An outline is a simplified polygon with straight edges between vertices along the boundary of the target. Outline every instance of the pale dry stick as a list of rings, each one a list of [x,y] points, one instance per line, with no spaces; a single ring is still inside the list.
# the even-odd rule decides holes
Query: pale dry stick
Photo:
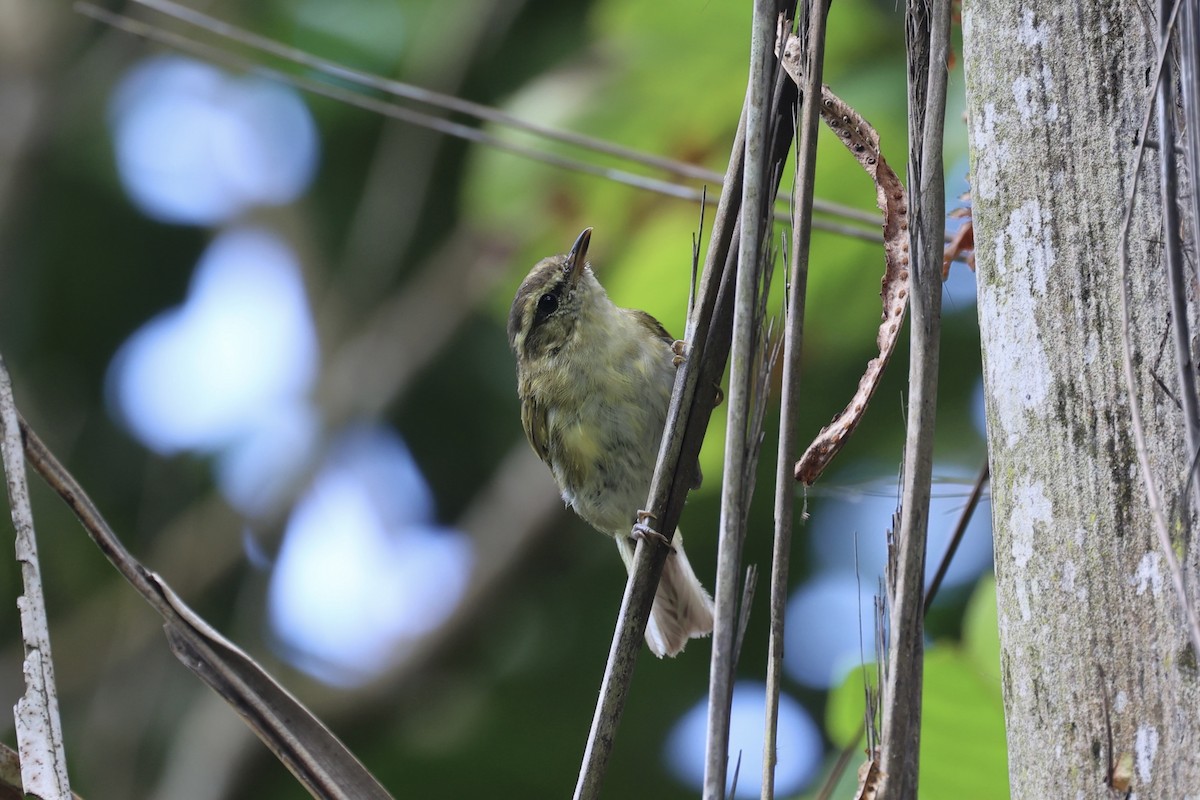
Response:
[[[2,357],[0,357],[0,426],[4,433],[0,445],[14,530],[16,557],[21,570],[23,593],[17,600],[23,637],[25,690],[15,707],[16,738],[20,755],[21,782],[25,795],[49,799],[69,797],[70,793],[62,725],[59,713],[57,692],[31,504],[26,476],[19,417],[14,401],[12,383]]]
[[[878,134],[855,110],[839,98],[826,86],[822,86],[821,116],[876,184],[877,203],[883,215],[885,266],[881,295],[883,306],[882,320],[877,335],[878,356],[870,361],[849,404],[817,436],[794,467],[795,479],[810,485],[817,479],[860,422],[880,380],[897,342],[906,307],[909,288],[908,200],[904,187],[881,153]],[[803,80],[801,60],[805,51],[798,37],[790,36],[783,47],[782,64],[789,75],[798,83]]]
[[[0,743],[0,798],[21,798],[25,796],[22,791],[21,766],[17,752],[5,744]],[[72,792],[70,796],[73,800],[82,800],[79,795]]]
[[[790,281],[787,287],[780,422],[780,431],[778,436],[770,594],[770,609],[764,741],[763,745],[761,799],[773,799],[777,749],[778,713],[784,651],[784,630],[789,592],[788,580],[795,496],[793,468],[798,442],[796,410],[801,396],[801,362],[807,281],[810,251],[817,140],[825,42],[825,26],[828,9],[827,0],[811,0],[806,13],[808,32],[803,79],[797,81],[802,100],[797,127],[798,140],[793,192],[794,202],[792,230]]]
[[[352,90],[284,72],[137,20],[110,12],[89,2],[76,2],[74,8],[80,13],[109,26],[229,68],[254,74],[355,107],[458,138],[562,169],[600,178],[676,199],[694,202],[704,200],[703,192],[699,189],[619,169],[600,166],[562,155],[508,141],[491,133],[426,113],[362,95]],[[814,227],[832,233],[875,243],[880,238],[870,231],[826,220],[814,220]],[[852,220],[858,220],[863,212],[826,203],[828,213]],[[788,212],[781,210],[775,213],[775,219],[786,222]]]
[[[1150,463],[1146,438],[1141,416],[1141,405],[1137,392],[1137,381],[1133,364],[1132,326],[1128,284],[1129,278],[1128,240],[1135,198],[1145,154],[1147,136],[1155,108],[1154,98],[1158,82],[1162,80],[1167,48],[1160,48],[1156,65],[1154,86],[1148,95],[1123,217],[1119,233],[1119,255],[1121,275],[1121,331],[1123,354],[1122,365],[1126,383],[1135,448],[1147,496],[1147,504],[1152,516],[1158,544],[1171,576],[1172,585],[1185,616],[1187,630],[1194,651],[1200,654],[1200,618],[1188,595],[1186,581],[1173,545],[1156,480]],[[1173,30],[1182,0],[1177,0],[1168,19],[1168,28]]]
[[[755,368],[753,346],[766,223],[763,218],[769,196],[765,189],[769,173],[771,105],[776,64],[771,52],[778,17],[774,0],[755,0],[751,35],[740,231],[735,292],[725,451],[719,527],[714,623],[707,716],[707,734],[703,800],[722,800],[726,793],[730,720],[738,611],[738,585],[748,506],[745,474],[754,467],[748,460],[748,436]]]
[[[138,4],[231,41],[340,80],[446,110],[452,111],[553,141],[612,156],[684,178],[720,185],[724,176],[720,173],[701,166],[640,151],[615,143],[582,134],[559,130],[520,118],[498,109],[441,92],[359,71],[249,31],[169,0],[133,0]],[[868,224],[877,222],[870,213],[832,202],[816,200],[815,207],[818,212]]]
[[[884,699],[878,768],[884,779],[876,796],[881,800],[906,800],[917,796],[923,668],[923,596],[936,415],[941,323],[943,236],[945,225],[945,193],[943,167],[943,133],[945,116],[950,26],[950,0],[909,0],[906,12],[906,42],[908,53],[908,102],[910,203],[912,223],[909,233],[913,263],[912,318],[910,329],[909,397],[899,525],[890,563],[887,669],[880,697]]]

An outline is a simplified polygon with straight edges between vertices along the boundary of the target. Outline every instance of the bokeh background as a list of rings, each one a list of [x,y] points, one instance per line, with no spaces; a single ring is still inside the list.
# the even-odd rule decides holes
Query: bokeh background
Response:
[[[314,708],[397,797],[564,797],[573,788],[625,578],[612,544],[562,509],[549,476],[524,442],[504,325],[513,290],[536,259],[566,250],[582,227],[595,226],[591,258],[610,295],[682,332],[696,205],[436,133],[228,66],[223,56],[196,57],[105,27],[62,3],[3,0],[0,12],[0,338],[22,412],[84,485],[129,547],[198,610]],[[347,66],[496,106],[521,118],[723,171],[746,84],[749,2],[486,0],[206,2],[205,13]],[[169,654],[158,621],[108,565],[61,504],[35,480],[35,507],[73,787],[87,798],[289,798],[305,794],[232,713]],[[872,660],[873,614],[901,462],[907,361],[903,343],[857,436],[804,501],[810,520],[795,529],[777,796],[811,794],[862,717],[862,662]],[[982,504],[929,620],[922,797],[1008,797],[991,566],[990,507]],[[709,644],[701,639],[673,662],[642,657],[611,764],[608,798],[694,798],[702,772]],[[874,346],[882,256],[877,245],[817,231],[809,281],[801,436],[813,436],[848,399]],[[929,571],[935,566],[985,456],[973,274],[958,266],[947,285]],[[902,7],[885,0],[843,0],[830,13],[826,81],[878,128],[887,158],[904,174],[906,113]],[[735,697],[733,745],[741,763],[736,797],[758,796],[768,593],[755,596]],[[683,514],[691,561],[712,588],[725,408],[717,409],[701,461],[707,478]],[[873,210],[874,188],[832,136],[821,135],[817,197]],[[0,567],[0,691],[9,705],[22,693],[16,565]],[[745,561],[768,572],[776,412],[770,413]],[[950,198],[967,189],[961,70],[952,65],[946,161]],[[488,124],[484,129],[514,144],[663,178],[653,171]],[[107,5],[243,57],[247,51],[134,5]]]

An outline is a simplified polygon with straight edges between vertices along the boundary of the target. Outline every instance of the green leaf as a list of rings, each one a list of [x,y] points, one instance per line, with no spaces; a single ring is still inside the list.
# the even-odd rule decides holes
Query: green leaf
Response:
[[[998,636],[998,623],[996,598],[995,576],[989,575],[980,580],[975,589],[965,611],[963,623],[963,646],[982,674],[991,677],[998,687],[1000,679],[1000,644]]]
[[[865,704],[864,681],[874,688],[877,684],[877,668],[873,662],[856,668],[849,673],[839,686],[830,693],[826,711],[826,731],[834,745],[839,748],[845,748],[855,737],[862,738]]]
[[[922,798],[969,797],[975,800],[999,800],[1009,796],[1003,704],[999,678],[999,645],[996,619],[994,579],[985,578],[974,592],[966,613],[963,644],[937,643],[925,651],[920,780]],[[826,729],[831,740],[838,748],[846,746],[859,730],[864,710],[864,673],[874,682],[874,664],[854,670],[830,695],[826,715]],[[855,769],[861,758],[851,765]]]
[[[922,797],[969,797],[981,800],[1009,798],[1003,704],[998,683],[981,672],[974,659],[962,647],[938,646],[927,652],[925,664],[925,693],[922,717],[920,784]]]

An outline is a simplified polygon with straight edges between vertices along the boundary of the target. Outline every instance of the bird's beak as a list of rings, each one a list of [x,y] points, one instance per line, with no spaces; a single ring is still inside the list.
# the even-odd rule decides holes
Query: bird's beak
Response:
[[[572,285],[577,284],[586,264],[586,256],[593,228],[588,227],[580,233],[568,254],[564,266],[564,270],[570,277]]]

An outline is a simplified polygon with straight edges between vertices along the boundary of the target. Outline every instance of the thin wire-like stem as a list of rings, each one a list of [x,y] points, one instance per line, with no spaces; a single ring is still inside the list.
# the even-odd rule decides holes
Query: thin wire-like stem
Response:
[[[1132,327],[1129,291],[1130,269],[1128,251],[1130,230],[1135,200],[1145,153],[1145,142],[1155,107],[1153,100],[1157,90],[1153,89],[1147,101],[1135,156],[1131,179],[1118,239],[1118,253],[1121,275],[1121,331],[1123,354],[1122,363],[1129,405],[1130,419],[1138,461],[1147,497],[1147,506],[1154,522],[1154,529],[1161,553],[1168,566],[1174,591],[1185,617],[1185,626],[1195,652],[1200,653],[1200,618],[1188,594],[1184,575],[1173,545],[1156,480],[1150,461],[1144,426],[1142,421],[1137,379],[1134,369]],[[1155,71],[1155,87],[1162,79],[1168,49],[1161,46]],[[1173,29],[1182,0],[1177,0],[1167,20],[1167,29]]]
[[[33,518],[26,475],[19,415],[15,405],[11,380],[4,362],[0,357],[0,448],[15,536],[15,550],[22,577],[22,594],[18,601],[24,652],[25,692],[15,705],[15,730],[20,759],[21,784],[26,797],[70,797],[66,755],[50,644],[49,631]]]
[[[777,729],[784,649],[785,611],[788,599],[788,579],[796,489],[793,472],[798,446],[797,417],[801,385],[801,361],[811,230],[812,211],[823,65],[826,16],[829,8],[826,0],[812,0],[806,15],[808,35],[805,79],[800,88],[802,100],[797,128],[798,132],[795,184],[793,190],[794,210],[784,337],[780,429],[778,440],[770,595],[770,625],[766,682],[766,702],[761,799],[769,800],[774,797],[774,781],[777,758]]]
[[[890,571],[888,663],[883,691],[884,704],[879,768],[884,777],[878,800],[900,800],[917,796],[923,668],[923,597],[940,348],[943,238],[945,214],[942,142],[946,99],[950,22],[950,0],[910,0],[906,14],[907,43],[909,52],[909,156],[910,250],[912,258],[909,400],[900,518]]]
[[[1179,384],[1179,399],[1184,424],[1189,465],[1200,452],[1200,399],[1196,392],[1196,377],[1191,356],[1191,336],[1187,305],[1187,282],[1180,238],[1182,234],[1178,185],[1178,164],[1175,146],[1175,81],[1172,59],[1164,60],[1163,74],[1157,85],[1159,137],[1164,146],[1160,147],[1160,195],[1163,212],[1164,253],[1168,287],[1171,301],[1171,321],[1176,358],[1176,372]],[[1170,49],[1171,29],[1166,25],[1171,5],[1170,0],[1160,0],[1159,8],[1160,28],[1160,46],[1164,51]],[[1195,511],[1200,514],[1200,481],[1188,479],[1187,484],[1190,488]]]
[[[755,0],[752,26],[740,230],[734,307],[724,472],[719,530],[713,641],[710,674],[705,771],[703,797],[707,800],[722,800],[726,790],[729,743],[729,724],[738,613],[738,588],[747,504],[747,435],[753,400],[755,318],[762,260],[766,190],[774,60],[772,54],[777,15],[775,0]]]
[[[943,554],[933,578],[925,589],[923,614],[927,616],[970,522],[973,518],[989,478],[989,467],[986,460],[977,478],[967,503],[960,514],[952,534],[950,543]],[[842,775],[856,753],[860,751],[859,742],[867,728],[865,722],[860,724],[857,732],[840,752],[830,773],[826,778],[816,796],[816,800],[829,800],[840,781]],[[872,744],[868,741],[868,752],[873,750]],[[882,653],[884,649],[878,646],[876,652]]]
[[[964,536],[968,525],[982,496],[983,490],[989,479],[990,473],[989,465],[986,459],[977,477],[967,502],[960,515],[938,568],[926,589],[923,611],[927,616],[950,565]]]
[[[705,201],[701,189],[584,161],[512,142],[487,131],[373,98],[342,87],[287,73],[141,21],[108,11],[90,2],[76,2],[75,11],[117,29],[236,70],[249,72],[358,108],[563,169],[606,179],[645,191],[687,201]],[[551,140],[620,158],[687,179],[721,184],[722,176],[713,170],[649,154],[602,140],[525,121],[496,109],[394,80],[363,73],[247,31],[182,6],[156,0],[151,4],[164,14],[172,7],[185,11],[172,16],[216,34],[345,83],[466,114]],[[818,198],[814,205],[816,212],[863,225],[878,223],[874,214]],[[874,243],[880,241],[877,232],[818,217],[813,226],[832,234]],[[775,211],[775,220],[788,221],[786,210]]]
[[[618,169],[605,167],[512,142],[480,129],[360,94],[352,90],[284,72],[249,60],[225,51],[111,12],[86,2],[75,5],[78,12],[119,29],[180,50],[210,61],[255,74],[349,105],[465,140],[508,152],[530,160],[628,185],[646,191],[693,202],[702,199],[702,192],[698,189]]]
[[[1200,246],[1200,173],[1200,10],[1195,3],[1187,3],[1181,10],[1178,39],[1180,43],[1180,92],[1184,115],[1185,149],[1190,187],[1191,214],[1189,222],[1193,275],[1200,279],[1200,260],[1197,256],[1197,250]]]
[[[719,185],[723,178],[721,173],[701,166],[636,150],[616,143],[574,132],[556,129],[520,118],[496,108],[393,79],[384,78],[347,67],[244,29],[170,0],[134,0],[137,4],[150,8],[164,15],[244,46],[348,83],[472,117],[553,141],[608,155],[662,171],[683,178]],[[873,214],[836,203],[817,200],[817,211],[870,225],[877,222]]]

